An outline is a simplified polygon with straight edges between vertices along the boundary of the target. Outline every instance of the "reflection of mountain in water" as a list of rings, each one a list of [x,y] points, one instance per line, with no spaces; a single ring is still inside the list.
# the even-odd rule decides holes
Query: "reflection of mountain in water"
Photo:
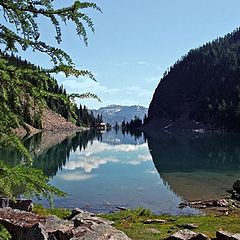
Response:
[[[173,191],[185,198],[193,200],[193,199],[212,198],[226,194],[226,189],[231,189],[233,181],[239,176],[240,162],[240,136],[234,136],[228,135],[224,136],[214,135],[216,136],[200,135],[183,135],[179,136],[167,135],[160,135],[153,137],[148,136],[148,144],[153,160],[155,166],[160,175]]]
[[[40,169],[48,176],[52,177],[56,175],[58,170],[61,170],[63,166],[65,166],[69,158],[71,152],[81,151],[85,150],[88,146],[93,144],[94,140],[95,140],[112,145],[128,144],[132,145],[141,144],[144,142],[142,132],[140,135],[139,133],[134,137],[125,133],[121,131],[112,131],[103,133],[96,131],[87,131],[79,133],[39,133],[30,138],[27,138],[23,140],[24,145],[30,152],[34,160],[33,162],[33,166]],[[20,164],[24,160],[21,154],[15,151],[15,149],[8,148],[0,149],[0,159],[12,165],[16,165]]]
[[[213,171],[240,169],[240,137],[227,135],[225,136],[217,136],[195,135],[191,136],[187,135],[175,136],[161,136],[161,135],[156,138],[148,136],[148,143],[156,168],[161,172],[175,172],[200,170]]]
[[[102,134],[98,132],[94,131],[87,131],[76,134],[77,133],[39,133],[30,138],[24,139],[23,142],[25,146],[30,152],[34,161],[33,162],[33,166],[40,169],[48,176],[55,176],[58,170],[64,167],[69,158],[71,150],[75,152],[78,147],[80,151],[87,148],[88,144],[91,144],[94,139],[101,140],[102,138]],[[22,163],[23,159],[22,155],[14,149],[9,148],[0,149],[0,159],[12,165],[16,165]]]
[[[177,194],[188,200],[214,198],[225,194],[227,189],[230,189],[234,180],[239,177],[240,163],[240,136],[234,135],[227,135],[223,136],[215,135],[162,135],[154,136],[144,135],[140,132],[126,132],[119,130],[102,133],[94,131],[83,132],[76,134],[54,134],[40,133],[31,138],[25,139],[24,144],[30,151],[34,159],[33,166],[42,169],[45,174],[52,177],[56,175],[58,171],[63,168],[73,170],[80,168],[85,170],[84,176],[100,166],[109,162],[119,162],[135,164],[149,160],[151,156],[139,152],[147,139],[150,152],[155,166],[160,176],[168,187]],[[23,159],[20,154],[11,149],[0,149],[0,158],[13,165],[21,163]],[[111,151],[116,154],[110,157]],[[71,161],[68,161],[71,153]]]
[[[132,144],[130,145],[142,144],[146,142],[146,139],[144,139],[143,134],[141,131],[125,131],[121,129],[117,130],[111,131],[104,133],[104,137],[102,141],[102,142],[110,144],[118,145],[119,144]]]

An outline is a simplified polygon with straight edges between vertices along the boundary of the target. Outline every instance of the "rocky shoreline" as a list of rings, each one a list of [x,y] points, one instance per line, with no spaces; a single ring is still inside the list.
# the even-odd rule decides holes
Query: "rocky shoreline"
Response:
[[[55,216],[50,216],[46,217],[42,216],[29,212],[16,209],[13,209],[9,207],[0,208],[0,222],[8,231],[11,235],[13,240],[82,240],[86,239],[93,240],[129,240],[126,234],[118,230],[112,226],[113,222],[103,219],[99,217],[92,213],[86,212],[80,209],[74,209],[71,216],[69,220],[62,220]]]
[[[240,215],[240,179],[237,179],[233,184],[233,189],[228,191],[228,195],[224,197],[216,199],[205,200],[193,201],[185,201],[179,204],[179,208],[192,207],[199,209],[207,213],[211,213],[229,215],[227,214],[234,213]]]
[[[59,218],[53,215],[47,216],[31,213],[33,205],[31,200],[20,200],[16,202],[12,202],[6,199],[1,199],[0,214],[0,222],[8,231],[11,235],[13,240],[132,240],[124,232],[117,229],[113,226],[115,222],[111,220],[107,220],[95,214],[76,208],[72,212],[65,220]],[[219,240],[240,240],[240,233],[233,233],[220,229],[215,232],[215,237],[210,237],[198,230],[199,226],[191,223],[191,217],[188,224],[177,224],[176,226],[179,230],[169,234],[167,237],[156,239],[174,240],[208,240],[212,239]],[[160,232],[156,229],[156,225],[161,229],[176,220],[166,218],[160,219],[161,216],[146,216],[145,220],[140,220],[144,226],[150,226],[146,229],[149,231],[149,239],[155,239],[150,237],[153,233],[156,237]],[[134,223],[134,220],[129,216],[128,218],[124,217],[123,221],[127,223],[129,221]],[[139,220],[144,215],[146,210],[143,210],[137,214]],[[216,200],[221,207],[227,203],[220,199]],[[128,209],[119,209],[118,212],[128,212]],[[141,236],[138,238],[132,238],[141,240]]]

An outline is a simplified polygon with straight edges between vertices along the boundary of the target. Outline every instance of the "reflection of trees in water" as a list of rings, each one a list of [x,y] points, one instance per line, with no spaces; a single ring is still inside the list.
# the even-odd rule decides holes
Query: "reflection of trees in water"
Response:
[[[57,133],[39,133],[30,138],[22,139],[25,146],[30,152],[34,160],[33,162],[33,166],[42,170],[46,175],[51,177],[55,176],[58,170],[62,170],[62,168],[66,163],[69,159],[71,152],[75,152],[78,148],[80,152],[87,148],[88,144],[92,145],[94,140],[102,141],[102,133],[98,131],[84,131],[71,136],[66,135],[62,135],[59,137]],[[14,149],[10,148],[0,148],[0,158],[9,164],[13,165],[17,165],[21,163],[23,159],[21,154]],[[136,139],[142,138],[142,133],[139,131],[128,131],[121,134],[129,134]]]
[[[15,166],[19,164],[24,161],[24,159],[21,153],[15,149],[11,147],[6,146],[2,147],[0,145],[0,160],[1,160],[13,166]],[[22,140],[25,147],[31,152],[40,144],[42,137],[42,133],[37,133],[39,134],[35,134],[34,137],[27,137]]]
[[[185,199],[194,201],[200,199],[211,199],[220,197],[226,195],[226,190],[231,189],[233,183],[239,175],[240,165],[240,136],[236,135],[174,135],[167,135],[147,136],[149,149],[155,166],[164,184],[173,192]]]
[[[44,173],[48,176],[55,176],[58,170],[62,170],[62,168],[66,163],[69,159],[70,155],[71,152],[75,152],[79,147],[80,152],[81,151],[85,150],[89,144],[93,145],[92,144],[95,139],[101,140],[102,135],[100,132],[96,131],[86,131],[77,134],[73,137],[69,137],[62,141],[61,143],[54,146],[46,151],[45,153],[35,157],[34,160],[34,167],[42,169]]]
[[[129,136],[134,137],[134,140],[137,141],[138,139],[142,139],[144,137],[144,142],[146,142],[146,138],[144,136],[145,136],[141,130],[137,129],[121,129],[122,133],[125,137],[125,135],[131,135]]]
[[[235,170],[240,169],[240,136],[235,135],[233,136],[229,135],[223,136],[216,135],[212,136],[202,135],[190,135],[172,136],[160,135],[156,137],[148,136],[148,144],[155,166],[159,172],[176,172],[187,171],[204,170],[208,171],[231,170]]]
[[[46,141],[47,137],[43,140],[42,133],[37,134],[30,138],[23,139],[23,143],[30,152],[34,160],[32,166],[40,169],[48,176],[55,176],[58,170],[61,170],[68,160],[72,151],[75,152],[79,148],[80,152],[87,148],[88,144],[92,144],[95,139],[101,142],[102,138],[102,134],[97,131],[86,131],[70,136],[66,135],[64,140],[59,143],[58,142],[52,143],[51,141],[51,146],[46,145],[42,147],[41,142]],[[0,148],[0,159],[12,165],[16,165],[20,164],[23,159],[21,154],[14,149],[10,148]],[[51,139],[51,135],[55,133],[49,133],[49,139]]]

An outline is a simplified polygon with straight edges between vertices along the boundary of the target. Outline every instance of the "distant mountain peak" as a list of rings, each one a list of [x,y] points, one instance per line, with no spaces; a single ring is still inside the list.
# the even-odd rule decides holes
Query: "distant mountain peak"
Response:
[[[97,110],[93,110],[94,114],[94,115],[101,114],[104,122],[107,122],[113,125],[117,122],[120,123],[125,119],[125,121],[129,121],[135,117],[136,116],[137,116],[142,119],[144,116],[148,111],[148,109],[144,107],[139,105],[125,106],[114,104],[103,107],[102,107]]]

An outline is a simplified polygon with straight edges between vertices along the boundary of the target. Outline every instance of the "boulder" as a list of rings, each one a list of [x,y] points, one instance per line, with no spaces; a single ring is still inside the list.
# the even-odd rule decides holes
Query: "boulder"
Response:
[[[148,219],[142,222],[145,224],[163,224],[167,222],[166,220],[158,219]]]
[[[206,235],[202,233],[198,233],[200,234],[197,234],[197,236],[193,237],[192,240],[209,240],[210,238]]]
[[[0,208],[10,207],[14,209],[18,209],[20,210],[27,211],[31,212],[33,208],[33,205],[32,200],[24,199],[18,199],[15,201],[10,200],[9,198],[5,198],[1,197],[0,200]]]
[[[236,233],[238,234],[233,234],[231,238],[231,240],[240,240],[240,233]]]
[[[1,196],[0,201],[0,208],[2,208],[9,207],[9,199],[7,198],[2,198]]]
[[[83,210],[78,208],[74,208],[71,213],[71,214],[68,218],[68,220],[70,220],[78,214],[80,213],[84,213],[87,212]]]
[[[198,234],[190,230],[186,229],[182,230],[181,230],[173,234],[166,239],[167,240],[189,240],[194,239],[194,236],[195,238]]]
[[[183,225],[179,225],[179,227],[183,227],[185,229],[189,229],[189,230],[198,228],[198,226],[194,224],[187,224]]]
[[[226,231],[225,231],[220,230],[216,232],[216,239],[219,240],[231,240],[232,234]]]
[[[32,200],[24,199],[19,199],[15,201],[11,201],[10,199],[9,203],[9,207],[14,208],[12,209],[17,209],[25,211],[31,212],[33,208],[33,204]]]
[[[37,223],[27,230],[24,237],[21,238],[24,239],[33,239],[44,240],[48,240],[48,232],[47,234],[46,229],[41,223]]]
[[[86,239],[91,240],[130,240],[125,233],[118,230],[111,226],[113,222],[98,217],[94,214],[83,211],[79,211],[77,215],[70,220],[62,220],[54,216],[45,217],[25,211],[21,211],[16,209],[6,208],[0,208],[0,223],[9,231],[12,236],[12,240],[82,240]]]

